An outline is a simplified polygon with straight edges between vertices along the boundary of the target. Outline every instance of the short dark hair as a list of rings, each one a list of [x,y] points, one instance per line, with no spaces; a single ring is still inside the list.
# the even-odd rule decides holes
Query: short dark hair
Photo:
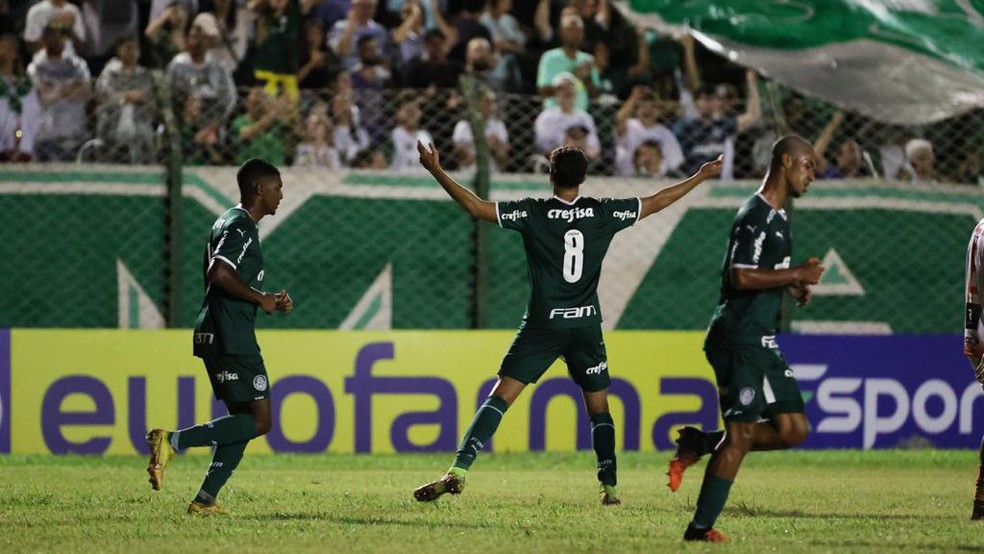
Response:
[[[699,98],[704,96],[715,97],[717,96],[717,86],[710,84],[705,83],[699,87],[694,95],[694,99]]]
[[[435,38],[445,41],[447,37],[444,32],[436,28],[425,31],[423,36],[423,40],[425,43]]]
[[[265,179],[280,179],[280,171],[272,164],[264,160],[257,158],[251,158],[243,163],[237,172],[237,181],[242,199],[252,198],[254,194],[253,186],[258,182]]]
[[[774,144],[771,153],[770,168],[778,168],[782,163],[782,156],[787,155],[794,157],[806,153],[813,153],[813,148],[811,144],[802,138],[796,135],[786,135],[777,140]]]
[[[588,161],[583,151],[576,147],[566,146],[554,149],[549,156],[550,165],[549,172],[552,184],[561,188],[572,188],[578,186],[584,181],[588,165]]]

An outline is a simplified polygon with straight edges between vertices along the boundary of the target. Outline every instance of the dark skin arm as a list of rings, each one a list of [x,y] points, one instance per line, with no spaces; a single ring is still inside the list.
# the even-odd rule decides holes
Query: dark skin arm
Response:
[[[210,265],[207,275],[209,282],[233,296],[257,304],[266,314],[271,314],[283,304],[279,296],[266,293],[252,288],[243,283],[236,274],[232,267],[220,260],[216,260]],[[290,309],[294,304],[290,302]],[[289,295],[285,298],[289,301]]]
[[[447,173],[440,164],[438,153],[432,144],[428,147],[417,141],[417,148],[420,155],[420,162],[432,175],[453,200],[469,213],[472,217],[491,222],[497,222],[497,217],[495,203],[480,198],[471,191],[465,188],[451,177]]]
[[[732,268],[731,273],[732,282],[736,289],[743,290],[758,290],[782,287],[787,287],[787,291],[802,305],[809,302],[811,295],[809,286],[817,283],[825,269],[818,258],[812,256],[797,266],[791,268],[775,270],[756,268]]]

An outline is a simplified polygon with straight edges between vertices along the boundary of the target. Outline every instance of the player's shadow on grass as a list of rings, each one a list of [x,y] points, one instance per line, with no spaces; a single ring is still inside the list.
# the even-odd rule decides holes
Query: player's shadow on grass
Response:
[[[901,521],[908,520],[947,519],[944,515],[910,514],[876,514],[854,513],[850,514],[836,513],[814,513],[797,510],[780,510],[756,507],[743,503],[739,503],[731,508],[724,510],[733,515],[753,517],[774,517],[820,519],[853,519],[862,518],[876,520],[894,520]]]
[[[361,517],[330,513],[315,513],[305,512],[303,513],[280,513],[242,516],[236,519],[253,520],[262,522],[283,521],[322,521],[343,524],[366,525],[387,525],[418,528],[424,527],[441,528],[447,527],[452,525],[457,528],[487,529],[495,525],[475,523],[469,523],[457,520],[453,522],[445,521],[429,521],[421,519],[400,519],[389,517]]]

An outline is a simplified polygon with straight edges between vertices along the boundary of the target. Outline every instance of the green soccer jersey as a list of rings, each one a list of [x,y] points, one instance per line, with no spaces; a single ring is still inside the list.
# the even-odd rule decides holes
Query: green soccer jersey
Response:
[[[264,276],[263,257],[256,224],[246,210],[239,205],[230,209],[217,219],[211,230],[203,261],[205,296],[202,307],[196,319],[194,335],[194,355],[201,357],[207,357],[223,355],[259,355],[260,351],[255,335],[256,304],[232,296],[218,287],[211,286],[207,277],[208,268],[215,263],[224,263],[229,265],[244,284],[259,291]]]
[[[762,345],[771,347],[776,328],[785,287],[759,290],[737,290],[731,282],[731,269],[736,268],[784,269],[789,267],[792,250],[792,239],[788,219],[784,210],[775,210],[759,193],[749,199],[738,211],[731,230],[731,236],[722,269],[722,282],[719,303],[711,322],[707,341],[717,346],[726,347],[737,345]]]
[[[641,209],[640,198],[614,199],[596,199],[588,197],[578,197],[572,202],[567,202],[555,196],[549,199],[526,199],[496,204],[498,222],[504,228],[516,230],[522,234],[527,260],[531,294],[524,320],[525,327],[554,328],[571,328],[601,323],[601,318],[597,289],[603,260],[614,234],[637,222]]]

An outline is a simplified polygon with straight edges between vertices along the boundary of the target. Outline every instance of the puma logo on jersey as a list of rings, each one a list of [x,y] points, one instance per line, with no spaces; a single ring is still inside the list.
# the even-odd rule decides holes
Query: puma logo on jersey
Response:
[[[560,308],[552,309],[550,313],[549,319],[554,319],[555,317],[559,317],[563,319],[574,319],[591,316],[597,314],[597,310],[594,305],[569,308]]]
[[[632,219],[638,218],[636,212],[627,210],[625,211],[616,211],[612,213],[613,217],[623,220]]]
[[[239,229],[235,229],[236,231],[240,233],[241,237],[245,236],[245,232],[243,230]]]
[[[524,210],[515,210],[508,213],[501,214],[501,219],[505,221],[512,220],[514,221],[520,218],[524,218],[528,216],[527,212]]]
[[[574,221],[575,219],[590,218],[595,216],[593,208],[574,208],[565,210],[557,209],[550,209],[547,214],[548,219],[561,219],[570,222]]]

